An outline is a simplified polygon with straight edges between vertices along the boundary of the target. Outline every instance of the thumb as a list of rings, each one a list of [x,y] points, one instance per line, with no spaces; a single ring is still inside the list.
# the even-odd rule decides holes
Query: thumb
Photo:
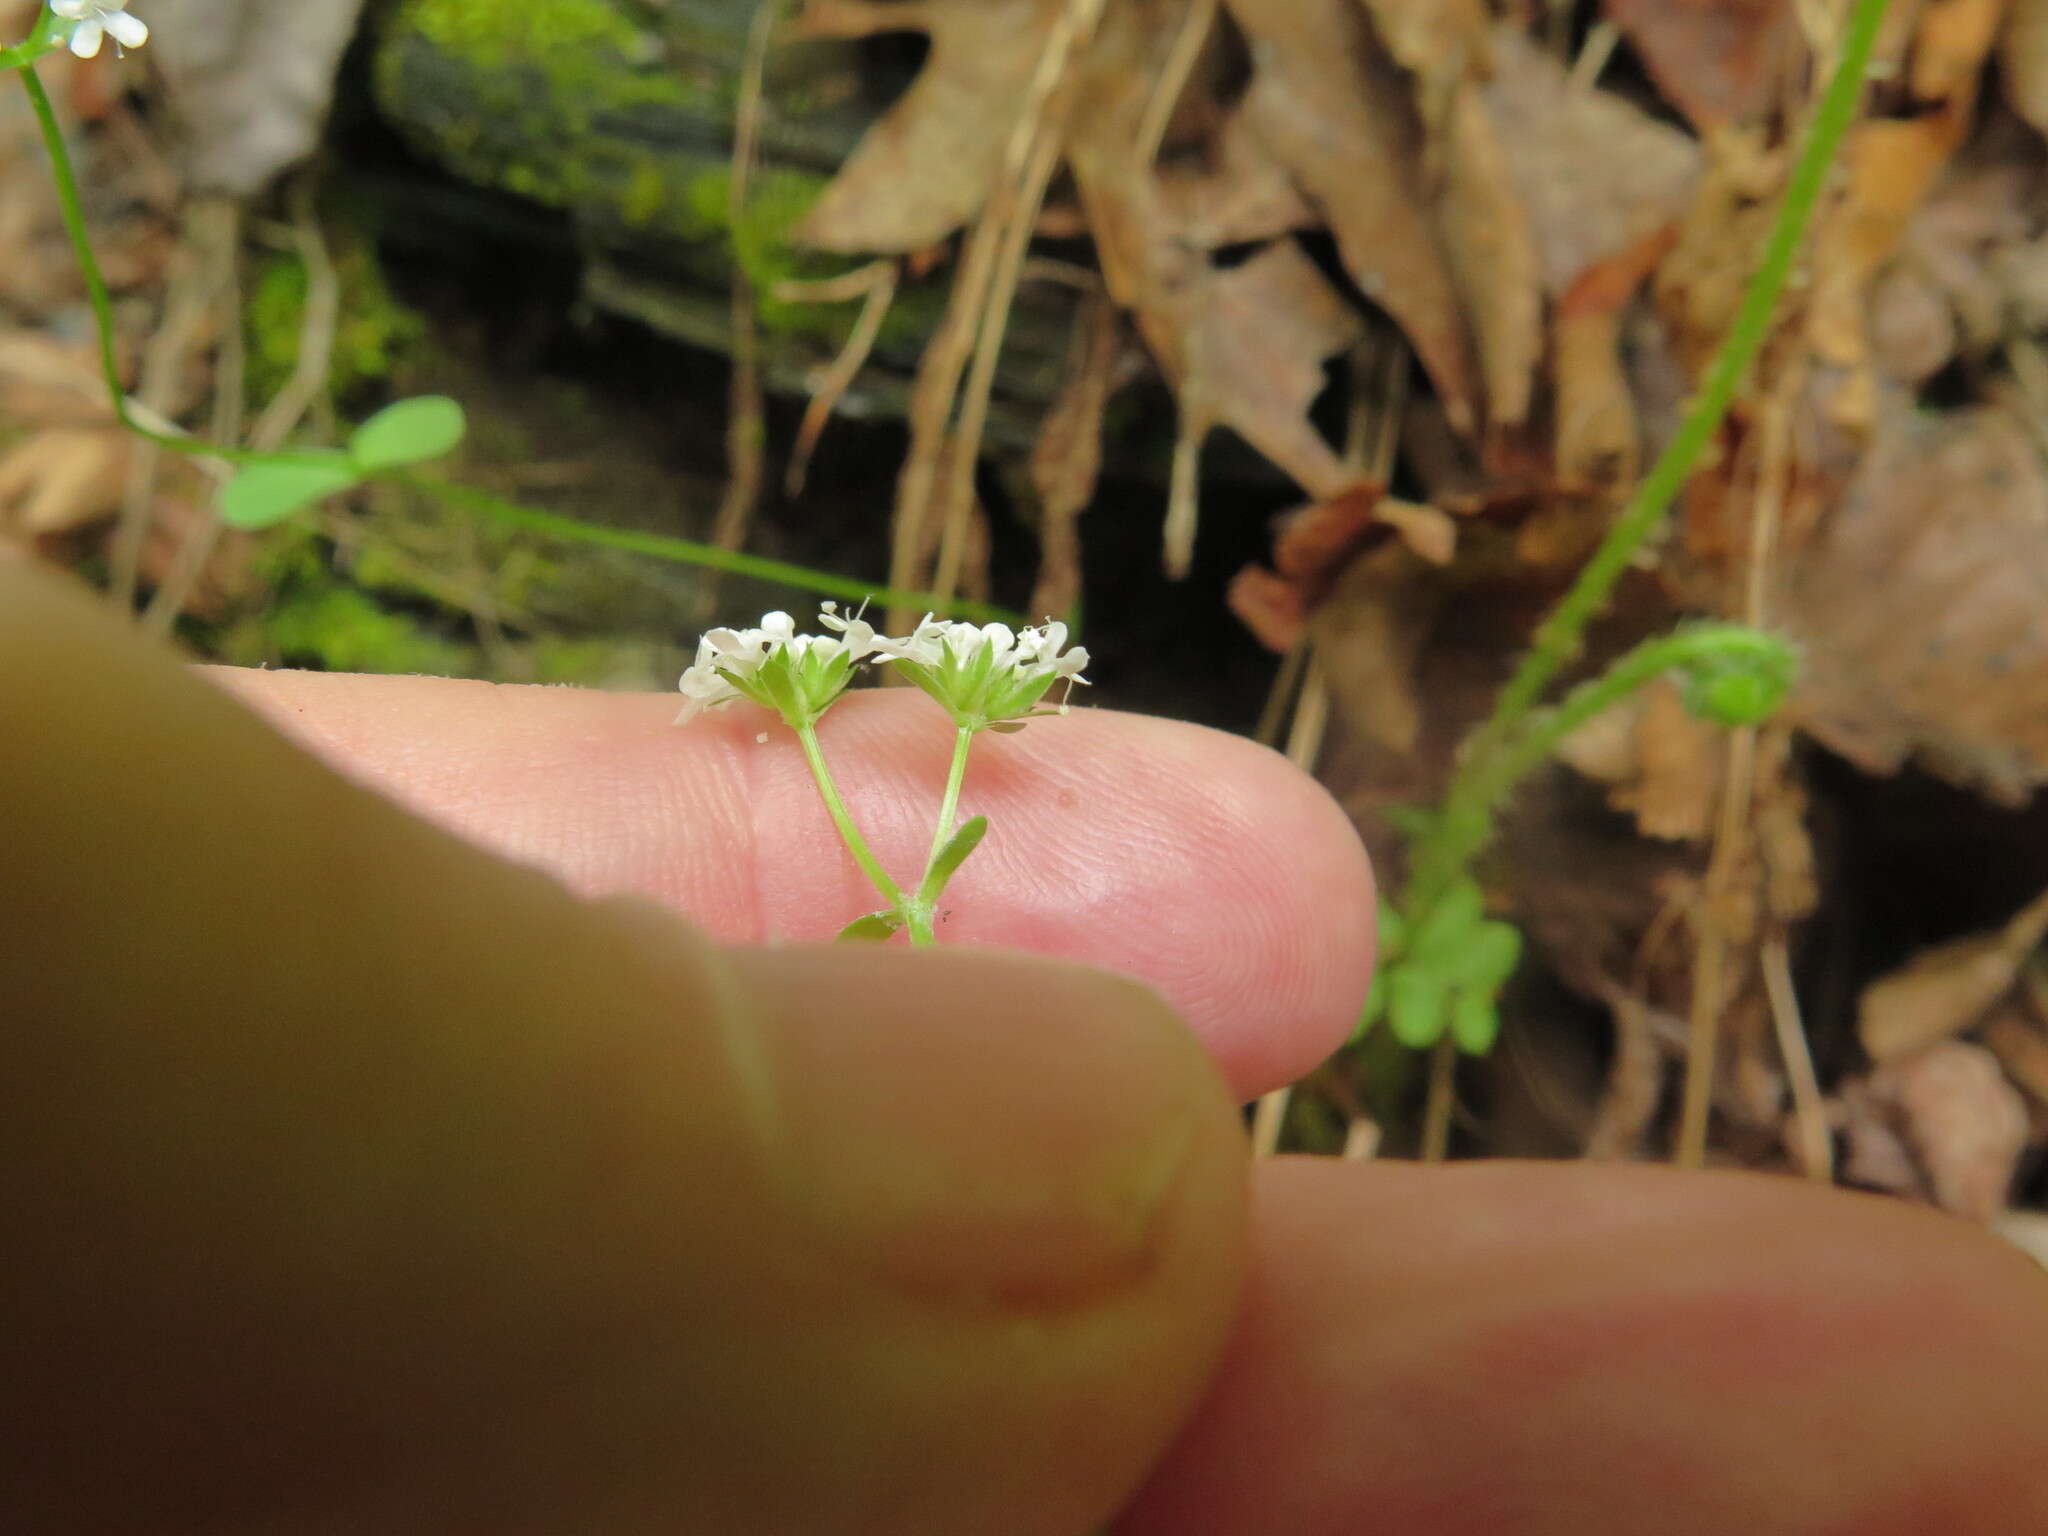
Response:
[[[720,951],[652,905],[588,903],[412,819],[303,758],[225,699],[106,622],[82,596],[0,561],[0,1001],[11,1041],[0,1074],[0,1307],[12,1336],[0,1390],[0,1528],[97,1532],[241,1529],[1071,1533],[1105,1517],[1142,1475],[1198,1393],[1226,1331],[1241,1265],[1243,1177],[1236,1121],[1213,1067],[1167,1009],[1134,983],[1021,956],[863,950]]]

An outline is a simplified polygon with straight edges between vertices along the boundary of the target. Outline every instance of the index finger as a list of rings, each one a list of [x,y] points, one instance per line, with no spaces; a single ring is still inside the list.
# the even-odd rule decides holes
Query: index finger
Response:
[[[1247,1098],[1300,1076],[1330,1052],[1355,1022],[1371,972],[1374,898],[1366,857],[1347,818],[1321,789],[1277,755],[1243,739],[1174,721],[1083,709],[975,741],[960,812],[989,816],[991,833],[949,887],[940,940],[1026,949],[1120,970],[1153,984],[1200,1033],[1237,1091]],[[824,939],[881,902],[839,843],[792,734],[768,714],[745,705],[674,728],[675,698],[441,680],[221,670],[210,675],[310,750],[415,811],[490,848],[546,869],[586,894],[639,893],[671,903],[727,942]],[[949,723],[923,696],[892,690],[849,695],[819,727],[825,751],[853,814],[884,865],[901,881],[914,879],[930,844],[953,739]]]

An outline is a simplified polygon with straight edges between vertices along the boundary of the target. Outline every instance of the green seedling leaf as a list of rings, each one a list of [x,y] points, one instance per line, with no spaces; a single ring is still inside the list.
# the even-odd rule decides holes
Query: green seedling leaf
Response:
[[[1491,996],[1498,994],[1519,965],[1523,948],[1522,933],[1513,924],[1497,920],[1480,922],[1471,932],[1463,948],[1451,958],[1455,974],[1462,986]]]
[[[1363,1039],[1386,1013],[1388,988],[1386,980],[1387,970],[1383,967],[1372,978],[1361,1014],[1352,1031],[1348,1043],[1354,1043]]]
[[[356,429],[351,438],[349,452],[364,473],[410,465],[437,458],[451,451],[466,433],[466,416],[460,404],[447,396],[423,396],[399,401],[380,411]]]
[[[1436,971],[1413,965],[1402,965],[1395,969],[1388,981],[1388,1022],[1396,1038],[1405,1046],[1417,1050],[1431,1048],[1443,1033],[1446,1023],[1447,990],[1443,978]]]
[[[900,912],[890,909],[867,914],[847,925],[837,936],[836,942],[885,942],[904,926],[904,919]]]
[[[221,518],[232,527],[254,530],[270,527],[326,497],[354,486],[361,478],[361,472],[347,456],[334,454],[253,462],[242,469],[222,490],[219,507]]]
[[[1475,880],[1466,879],[1451,887],[1431,910],[1412,926],[1407,952],[1434,961],[1454,962],[1469,942],[1473,931],[1484,919],[1484,895],[1479,885]]]
[[[958,828],[932,863],[919,890],[920,899],[929,903],[935,903],[958,868],[982,841],[988,829],[988,817],[977,815]]]
[[[1459,991],[1453,999],[1450,1018],[1450,1032],[1460,1051],[1473,1056],[1483,1056],[1489,1052],[1498,1038],[1501,1022],[1493,995],[1467,987]]]
[[[1377,910],[1377,956],[1379,964],[1383,966],[1398,957],[1403,950],[1407,936],[1408,925],[1405,918],[1391,902],[1381,897]]]

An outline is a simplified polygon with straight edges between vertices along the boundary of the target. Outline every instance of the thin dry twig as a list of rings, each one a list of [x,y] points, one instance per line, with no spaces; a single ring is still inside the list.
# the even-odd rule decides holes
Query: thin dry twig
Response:
[[[866,364],[898,291],[901,266],[895,259],[881,259],[835,280],[839,289],[833,297],[841,301],[864,294],[863,308],[833,364],[815,383],[795,441],[785,479],[785,493],[792,498],[801,495],[815,448],[844,394]],[[777,297],[789,297],[796,284],[778,284]]]
[[[312,179],[304,178],[293,189],[290,231],[292,245],[307,274],[307,289],[293,371],[277,395],[267,405],[250,432],[249,445],[264,452],[282,447],[325,391],[340,315],[341,283],[320,225]],[[215,511],[189,531],[144,617],[143,628],[155,634],[169,633],[225,530]],[[224,366],[216,375],[215,442],[232,442],[241,436],[238,419],[243,392],[239,331],[233,348],[224,352]]]
[[[966,500],[965,511],[949,518],[946,504],[937,506],[943,524],[954,527],[971,517],[972,466],[979,449],[979,432],[967,433],[967,410],[961,410],[962,430],[954,431],[955,409],[976,344],[1000,346],[1010,300],[1064,134],[1049,132],[1048,116],[1072,58],[1092,35],[1105,0],[1071,0],[1049,37],[1017,123],[1005,147],[1003,176],[967,239],[945,315],[926,346],[913,387],[910,415],[911,445],[900,476],[892,542],[890,584],[899,589],[942,587],[922,579],[921,566],[939,480],[951,454],[965,454],[968,466],[949,480],[954,500]],[[889,623],[899,627],[912,621],[912,615],[892,611]],[[956,569],[965,541],[957,532],[952,541]],[[1000,302],[1002,321],[987,324],[984,317]],[[998,278],[1007,264],[1009,288],[999,293]],[[993,363],[984,370],[992,387]]]
[[[1146,106],[1137,141],[1139,166],[1150,168],[1157,160],[1175,111],[1217,24],[1221,0],[1196,0],[1185,15]]]
[[[1822,1183],[1833,1182],[1833,1143],[1826,1111],[1817,1080],[1790,969],[1788,947],[1782,934],[1773,934],[1764,941],[1760,958],[1775,1034],[1786,1071],[1794,1107],[1796,1135],[1793,1148],[1806,1177]]]
[[[203,336],[232,268],[233,254],[239,239],[239,211],[230,198],[209,198],[193,203],[184,220],[184,245],[192,254],[192,264],[174,279],[165,302],[165,317],[144,351],[135,401],[160,419],[174,407],[180,379]],[[133,614],[140,581],[142,556],[151,530],[161,449],[140,440],[134,445],[127,489],[111,544],[109,596],[120,613]]]
[[[744,264],[736,255],[733,263],[731,367],[727,434],[728,482],[714,525],[713,541],[719,548],[738,549],[744,541],[764,484],[766,444],[765,403],[760,355],[757,296]],[[729,189],[728,225],[737,232],[747,204],[759,133],[767,53],[785,0],[761,0],[749,30],[738,89]]]
[[[1729,732],[1714,842],[1704,885],[1689,1018],[1689,1039],[1675,1161],[1682,1166],[1704,1166],[1722,1011],[1736,988],[1726,979],[1731,945],[1726,916],[1743,873],[1755,870],[1749,834],[1757,795],[1755,767],[1758,729],[1748,725]],[[1769,571],[1773,565],[1790,470],[1791,424],[1795,402],[1803,386],[1803,370],[1793,366],[1780,378],[1761,414],[1761,447],[1745,565],[1744,621],[1759,626],[1765,622]]]
[[[996,262],[981,313],[977,343],[951,444],[939,509],[942,537],[932,588],[944,598],[956,591],[974,509],[973,481],[1010,314],[1043,201],[1061,157],[1075,96],[1070,65],[1092,38],[1106,0],[1071,0],[1049,39],[1027,101],[1027,113],[1034,126],[1028,143],[1020,133],[1007,146],[1005,183],[1012,189],[998,227]]]

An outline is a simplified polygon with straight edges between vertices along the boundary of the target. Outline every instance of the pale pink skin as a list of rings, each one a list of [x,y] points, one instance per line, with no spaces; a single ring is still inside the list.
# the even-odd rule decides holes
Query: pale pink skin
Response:
[[[1981,1231],[1896,1204],[1759,1177],[1565,1165],[1438,1169],[1284,1161],[1258,1172],[1253,1284],[1231,1352],[1206,1401],[1119,1528],[1175,1536],[1403,1532],[1479,1536],[1636,1532],[1806,1536],[1963,1536],[2048,1531],[2048,1278]],[[1082,711],[978,748],[963,807],[997,829],[954,884],[945,941],[1029,947],[1126,970],[1150,980],[1191,1019],[1243,1096],[1308,1069],[1343,1037],[1366,979],[1372,891],[1353,833],[1324,795],[1276,758],[1234,739],[1167,722]],[[222,673],[217,679],[325,758],[430,817],[590,891],[637,890],[676,904],[724,939],[820,938],[875,901],[837,846],[788,735],[756,710],[734,710],[673,730],[674,700],[440,682]],[[921,864],[949,735],[917,696],[850,698],[822,731],[850,802],[891,870]]]
[[[1153,984],[1192,1024],[1244,1099],[1296,1079],[1330,1054],[1356,1021],[1373,964],[1374,890],[1358,837],[1333,801],[1280,757],[1236,736],[1153,718],[1077,709],[1010,735],[983,733],[973,748],[960,814],[989,816],[992,831],[948,887],[940,942],[1020,948],[1116,968]],[[410,678],[220,671],[210,674],[295,739],[411,809],[496,851],[549,870],[584,894],[640,893],[674,904],[721,941],[823,940],[883,902],[838,841],[793,734],[764,709],[735,703],[676,727],[677,699]],[[922,693],[893,690],[846,696],[818,728],[834,776],[882,864],[906,885],[922,870],[953,745],[951,723]]]

